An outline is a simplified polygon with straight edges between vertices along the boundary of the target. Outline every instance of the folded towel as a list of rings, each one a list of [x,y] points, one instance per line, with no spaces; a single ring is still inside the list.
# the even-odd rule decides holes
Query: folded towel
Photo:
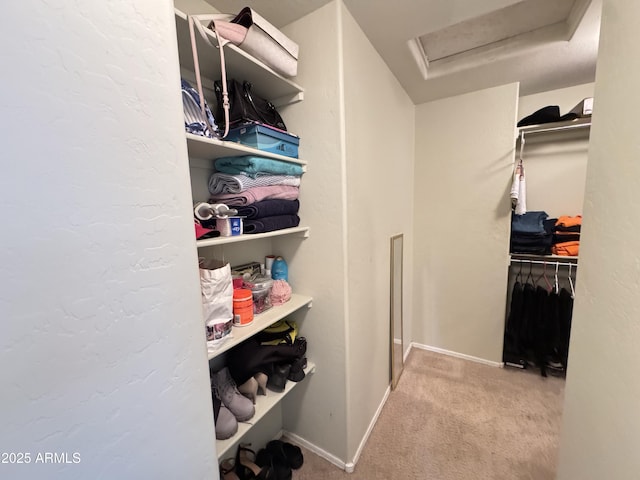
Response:
[[[240,193],[251,188],[261,186],[281,185],[300,186],[300,176],[276,175],[263,175],[253,178],[241,174],[235,175],[231,175],[223,173],[213,173],[209,179],[209,191],[211,195],[227,193]]]
[[[513,209],[518,216],[526,213],[526,186],[524,166],[521,160],[514,170],[514,175],[510,195],[511,199],[512,211]]]
[[[578,233],[566,232],[556,232],[553,236],[553,242],[554,244],[573,241],[579,241],[580,239],[580,234]]]
[[[295,227],[299,225],[300,219],[298,215],[279,215],[277,216],[265,217],[258,219],[251,219],[243,221],[243,230],[245,234],[251,234],[264,233],[272,231]]]
[[[254,178],[258,175],[263,174],[289,175],[300,176],[304,173],[301,165],[263,157],[251,156],[240,156],[238,157],[222,157],[215,160],[215,169],[220,172],[230,174],[243,174]]]
[[[569,241],[571,242],[566,242],[555,244],[552,248],[552,253],[556,255],[565,256],[579,256],[579,241]]]
[[[578,215],[574,217],[568,216],[560,216],[555,224],[560,227],[571,227],[581,225],[582,219],[582,215]]]
[[[274,186],[254,187],[237,194],[222,194],[211,197],[210,202],[217,203],[223,203],[230,206],[246,206],[263,200],[272,199],[297,200],[299,193],[299,187],[279,185]]]
[[[247,36],[248,30],[246,27],[238,24],[219,20],[215,20],[215,25],[213,21],[209,24],[209,28],[216,31],[221,36],[225,39],[238,46],[242,44]]]
[[[512,215],[512,232],[517,233],[538,233],[545,234],[544,222],[549,215],[543,211],[532,211],[521,215]]]
[[[576,225],[567,227],[560,225],[555,225],[554,231],[559,232],[565,232],[580,233],[581,231],[581,225]]]
[[[237,207],[238,215],[250,219],[267,217],[279,215],[294,215],[298,213],[299,209],[299,200],[270,199],[254,203],[250,205]]]

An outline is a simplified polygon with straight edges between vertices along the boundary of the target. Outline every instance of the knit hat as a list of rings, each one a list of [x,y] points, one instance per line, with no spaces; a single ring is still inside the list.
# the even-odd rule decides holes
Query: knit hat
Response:
[[[273,306],[280,305],[285,303],[290,300],[291,296],[291,288],[287,281],[283,280],[274,280],[271,290],[270,297]]]

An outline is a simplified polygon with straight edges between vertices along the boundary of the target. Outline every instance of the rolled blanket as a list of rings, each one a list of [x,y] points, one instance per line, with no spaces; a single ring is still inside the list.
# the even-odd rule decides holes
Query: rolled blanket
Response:
[[[251,234],[264,233],[272,231],[295,227],[299,225],[300,219],[298,215],[279,215],[277,216],[265,217],[258,219],[247,219],[243,223],[244,234]]]
[[[229,206],[246,206],[263,200],[272,199],[297,200],[299,193],[299,187],[280,185],[274,186],[254,187],[237,194],[222,194],[211,197],[210,202],[217,203],[223,203]]]
[[[261,174],[268,174],[301,176],[303,173],[303,169],[301,165],[263,157],[251,156],[240,156],[238,157],[222,157],[215,160],[215,169],[220,172],[233,175],[238,174],[243,174],[254,178]]]
[[[251,188],[261,186],[281,185],[300,186],[300,177],[296,176],[280,175],[263,175],[253,178],[241,174],[233,175],[222,173],[213,173],[209,180],[209,191],[211,195],[227,193],[240,193]]]
[[[250,205],[237,207],[238,215],[250,219],[267,217],[279,215],[294,215],[298,213],[299,209],[299,200],[291,200],[271,199],[254,203]]]

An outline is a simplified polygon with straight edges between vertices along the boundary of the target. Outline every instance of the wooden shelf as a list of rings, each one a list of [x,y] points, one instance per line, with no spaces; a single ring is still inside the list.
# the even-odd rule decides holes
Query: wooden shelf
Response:
[[[299,159],[259,150],[236,142],[226,141],[214,138],[209,138],[189,133],[186,133],[187,142],[189,157],[197,159],[212,160],[222,157],[228,157],[252,155],[274,159],[306,166],[307,162]]]
[[[232,448],[236,446],[255,424],[269,412],[274,407],[293,389],[301,382],[287,381],[284,392],[279,393],[268,390],[266,396],[259,395],[256,399],[255,410],[254,416],[247,422],[239,423],[237,433],[229,439],[216,441],[216,449],[219,461],[227,457],[235,455],[235,449],[231,453]],[[308,361],[307,366],[304,370],[306,375],[302,382],[306,380],[307,376],[315,371],[315,364]]]
[[[248,325],[240,327],[233,326],[231,336],[220,347],[214,350],[208,349],[208,358],[210,360],[239,344],[258,333],[275,322],[289,315],[305,306],[310,307],[313,299],[309,296],[297,294],[292,294],[291,299],[283,305],[273,307],[263,313],[255,315],[252,323]]]
[[[234,45],[228,44],[224,47],[227,75],[228,79],[234,78],[251,82],[256,94],[273,102],[276,106],[299,101],[303,99],[303,88],[292,81],[280,75],[266,65]],[[196,39],[201,75],[207,79],[209,84],[221,78],[219,52],[206,43],[196,29]],[[194,72],[194,66],[187,14],[175,8],[175,17],[178,43],[179,63],[182,68]],[[218,45],[215,33],[208,29],[209,38],[213,45]]]
[[[304,238],[308,238],[310,227],[293,227],[264,233],[254,234],[245,234],[236,236],[222,237],[218,237],[196,241],[197,248],[201,248],[226,244],[260,239],[272,237],[298,234]]]

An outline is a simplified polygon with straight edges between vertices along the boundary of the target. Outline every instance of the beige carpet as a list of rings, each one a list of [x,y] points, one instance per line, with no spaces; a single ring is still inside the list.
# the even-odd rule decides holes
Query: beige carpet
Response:
[[[482,480],[551,480],[555,477],[564,388],[564,379],[544,377],[532,372],[498,368],[412,348],[397,389],[391,393],[356,466],[355,473],[348,474],[305,449],[305,465],[293,474],[294,480],[328,480],[339,479],[362,480],[387,479]]]

